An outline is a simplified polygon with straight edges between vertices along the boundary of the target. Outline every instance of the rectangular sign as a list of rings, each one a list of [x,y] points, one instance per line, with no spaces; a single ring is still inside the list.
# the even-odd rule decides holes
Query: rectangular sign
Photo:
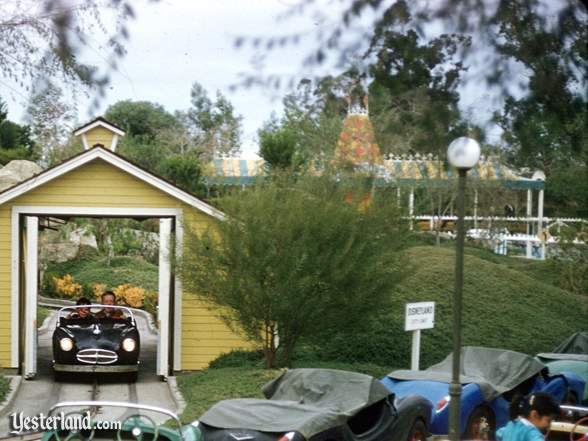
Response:
[[[405,331],[411,331],[423,329],[430,329],[434,327],[434,322],[435,302],[419,302],[417,303],[410,303],[406,304],[405,313]]]

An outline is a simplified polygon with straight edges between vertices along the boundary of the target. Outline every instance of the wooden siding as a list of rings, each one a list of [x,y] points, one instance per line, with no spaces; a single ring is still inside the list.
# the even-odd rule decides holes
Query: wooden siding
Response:
[[[111,207],[178,208],[183,209],[185,230],[191,229],[201,232],[217,220],[211,217],[121,170],[101,160],[97,159],[22,195],[0,206],[0,367],[10,367],[11,336],[11,210],[14,205],[61,206],[76,207]],[[249,346],[244,340],[229,330],[216,315],[188,293],[184,292],[182,304],[182,370],[192,370],[205,368],[216,356],[236,348],[243,348]]]
[[[96,144],[102,144],[105,148],[110,150],[112,145],[112,141],[115,134],[109,130],[103,127],[99,126],[90,130],[85,134],[87,138],[88,146],[90,149]]]

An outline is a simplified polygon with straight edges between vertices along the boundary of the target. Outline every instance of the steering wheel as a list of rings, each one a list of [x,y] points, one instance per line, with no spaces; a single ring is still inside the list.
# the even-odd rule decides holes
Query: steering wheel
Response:
[[[153,437],[151,441],[157,441],[159,433],[159,427],[153,420],[153,419],[145,415],[135,414],[131,415],[123,420],[121,424],[121,428],[117,432],[117,440],[122,441],[121,433],[127,422],[131,422],[131,427],[130,432],[136,441],[143,441],[144,428],[138,423],[142,420],[148,422],[148,427],[153,430]]]
[[[59,429],[55,429],[53,432],[56,441],[92,441],[94,437],[95,432],[95,428],[92,423],[92,427],[88,437],[85,437],[80,430],[75,429],[70,431],[64,439],[60,438],[59,433]],[[64,415],[64,420],[71,416],[79,415],[81,418],[85,418],[88,414],[87,412],[77,411],[72,411]]]
[[[583,422],[588,421],[588,416],[586,416],[576,421],[576,422],[572,428],[571,432],[570,433],[570,441],[584,441],[588,440],[588,433],[584,434],[583,434],[578,438],[574,438],[574,434],[577,427],[583,423]]]

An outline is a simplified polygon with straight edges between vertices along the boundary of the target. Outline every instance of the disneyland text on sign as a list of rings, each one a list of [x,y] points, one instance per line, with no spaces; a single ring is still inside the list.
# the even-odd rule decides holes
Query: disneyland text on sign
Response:
[[[416,303],[410,303],[406,304],[405,317],[405,331],[412,331],[422,329],[430,329],[434,327],[435,302],[420,302]]]

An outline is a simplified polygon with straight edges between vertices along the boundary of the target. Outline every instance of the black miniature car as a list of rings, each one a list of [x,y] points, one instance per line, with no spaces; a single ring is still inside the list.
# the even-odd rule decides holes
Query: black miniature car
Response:
[[[194,423],[202,432],[204,441],[239,441],[243,440],[284,441],[389,441],[424,440],[429,436],[428,425],[432,410],[430,402],[416,395],[396,401],[391,393],[376,379],[365,374],[327,369],[292,369],[264,386],[263,391],[267,399],[242,399],[224,400],[214,405]]]
[[[58,311],[57,325],[52,337],[53,349],[53,368],[56,380],[62,380],[66,373],[115,373],[126,376],[129,381],[136,381],[139,365],[140,343],[140,337],[132,311],[125,307],[100,305],[82,305],[62,308]]]

